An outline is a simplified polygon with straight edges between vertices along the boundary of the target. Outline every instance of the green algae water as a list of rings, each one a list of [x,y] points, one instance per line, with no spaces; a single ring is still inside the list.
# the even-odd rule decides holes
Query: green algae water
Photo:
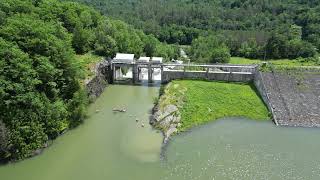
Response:
[[[162,147],[162,135],[150,127],[148,122],[154,99],[158,94],[159,88],[155,87],[135,86],[123,86],[118,85],[108,87],[104,93],[89,109],[89,116],[85,123],[78,128],[69,132],[58,139],[39,156],[20,162],[0,167],[0,180],[137,180],[190,180],[237,179],[320,179],[320,158],[318,154],[320,147],[320,129],[288,128],[277,127],[271,122],[259,122],[237,118],[229,118],[198,127],[174,137],[166,147]],[[127,107],[127,113],[115,113],[111,111],[115,107]],[[164,158],[160,157],[162,148],[164,151]]]

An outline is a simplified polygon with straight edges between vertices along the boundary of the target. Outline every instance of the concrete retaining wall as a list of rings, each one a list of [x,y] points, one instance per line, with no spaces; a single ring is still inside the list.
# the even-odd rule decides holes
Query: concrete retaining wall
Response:
[[[250,72],[213,72],[193,71],[185,71],[187,72],[181,71],[163,71],[162,74],[162,83],[167,83],[173,80],[178,79],[195,79],[214,80],[218,81],[237,82],[249,82],[253,80],[254,78],[254,74]]]
[[[256,72],[254,78],[254,84],[259,93],[263,100],[266,105],[271,113],[272,113],[273,117],[273,119],[276,125],[278,125],[276,114],[274,112],[272,105],[270,101],[270,98],[267,92],[266,86],[265,86],[263,77],[261,72]]]

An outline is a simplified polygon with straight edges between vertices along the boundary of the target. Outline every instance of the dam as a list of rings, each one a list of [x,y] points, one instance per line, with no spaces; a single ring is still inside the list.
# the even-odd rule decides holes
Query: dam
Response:
[[[153,83],[167,83],[173,80],[180,79],[189,79],[215,81],[233,82],[238,83],[253,83],[272,115],[274,121],[276,125],[305,127],[320,127],[320,68],[307,68],[284,71],[278,71],[274,70],[266,72],[261,71],[258,65],[241,65],[219,64],[184,64],[164,63],[160,60],[154,61],[145,61],[135,60],[132,55],[130,60],[126,59],[114,59],[109,61],[105,61],[99,65],[98,74],[93,80],[87,83],[100,84],[105,83],[105,86],[91,86],[99,88],[89,88],[89,93],[98,96],[103,92],[104,87],[108,84],[116,84],[120,82],[127,84],[141,84],[142,82]],[[122,72],[122,67],[127,69],[125,77]]]
[[[123,83],[128,84],[140,84],[144,82],[151,83],[168,83],[173,80],[182,79],[187,79],[230,82],[239,83],[253,83],[272,115],[275,125],[306,127],[320,127],[320,68],[297,68],[293,70],[277,71],[275,69],[265,72],[260,70],[258,65],[241,65],[219,64],[189,64],[163,63],[161,58],[156,58],[153,62],[151,57],[147,61],[145,57],[139,60],[135,60],[132,54],[129,59],[127,54],[120,58],[116,58],[107,62],[102,69],[104,73],[103,79],[107,79],[107,83],[112,84]],[[102,89],[98,90],[101,94]],[[122,69],[126,70],[125,74]]]

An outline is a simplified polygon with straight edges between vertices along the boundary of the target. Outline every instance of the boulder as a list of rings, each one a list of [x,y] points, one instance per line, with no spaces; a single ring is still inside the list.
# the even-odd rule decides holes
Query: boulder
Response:
[[[164,140],[165,145],[168,141],[171,135],[178,132],[178,129],[175,127],[171,127],[163,134],[165,135]]]
[[[161,121],[167,117],[168,116],[178,111],[178,108],[176,106],[172,105],[170,105],[166,106],[163,110],[157,110],[154,114],[152,120],[153,121],[152,124],[155,123],[157,123]]]

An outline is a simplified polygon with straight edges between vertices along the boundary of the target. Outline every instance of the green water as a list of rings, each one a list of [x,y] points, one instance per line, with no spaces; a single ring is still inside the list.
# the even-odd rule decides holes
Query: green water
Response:
[[[130,86],[110,86],[105,92],[89,109],[89,117],[83,125],[76,129],[69,132],[57,140],[39,156],[21,162],[0,167],[0,180],[132,180],[188,180],[199,179],[203,180],[224,179],[320,179],[320,158],[318,154],[320,147],[320,133],[319,129],[285,128],[275,127],[272,122],[258,122],[241,119],[231,119],[221,120],[201,127],[195,128],[190,131],[174,137],[170,143],[165,149],[165,159],[160,160],[160,155],[162,138],[161,134],[153,130],[148,123],[149,114],[153,104],[153,98],[158,95],[158,88],[154,87]],[[127,107],[127,113],[112,113],[112,107]],[[141,127],[142,122],[146,127]],[[139,119],[138,124],[135,119]]]

